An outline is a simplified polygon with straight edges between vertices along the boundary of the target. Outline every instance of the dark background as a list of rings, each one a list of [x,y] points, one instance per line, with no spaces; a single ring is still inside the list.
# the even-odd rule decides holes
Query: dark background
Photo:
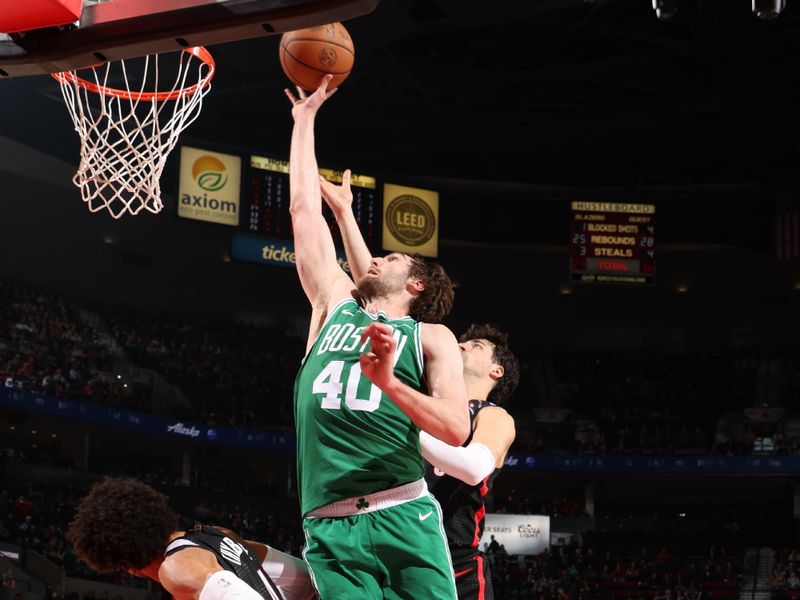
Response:
[[[763,317],[778,336],[789,333],[798,272],[795,262],[774,259],[775,207],[797,206],[800,7],[792,1],[777,21],[759,20],[746,0],[682,1],[672,21],[658,20],[649,0],[504,1],[382,0],[373,12],[346,22],[356,47],[355,70],[318,117],[319,164],[375,175],[381,180],[435,189],[441,193],[440,258],[460,286],[451,325],[456,328],[472,320],[493,319],[529,338],[580,341],[600,322],[652,331],[674,319],[695,320],[696,339],[728,341],[741,318]],[[106,213],[88,214],[69,180],[77,162],[78,143],[55,82],[46,76],[11,78],[0,82],[0,211],[3,274],[61,287],[85,298],[163,310],[267,321],[281,319],[303,329],[306,304],[293,271],[225,262],[233,229],[177,219],[174,205],[178,151],[174,152],[161,181],[167,206],[161,215],[142,214],[115,222]],[[181,136],[180,143],[235,153],[287,158],[291,124],[277,52],[279,35],[211,46],[219,70],[198,121]],[[657,206],[657,283],[653,289],[568,286],[569,201],[654,202]],[[677,299],[677,287],[688,288],[690,299]]]
[[[717,444],[717,432],[794,435],[788,454],[798,453],[796,356],[800,331],[800,260],[775,257],[775,214],[799,210],[800,0],[790,0],[779,19],[767,23],[753,15],[749,0],[683,0],[673,20],[659,21],[649,0],[380,0],[374,12],[346,22],[356,45],[355,69],[317,119],[319,164],[440,191],[440,259],[458,284],[455,309],[446,322],[458,334],[472,321],[492,321],[510,332],[511,345],[523,359],[523,379],[511,406],[518,432],[512,452],[668,453],[674,450],[717,456],[754,453],[754,444]],[[301,334],[307,326],[308,306],[293,269],[226,261],[234,228],[177,218],[177,149],[162,176],[165,211],[120,219],[88,212],[71,182],[80,149],[56,82],[45,76],[0,80],[0,282],[22,281],[22,308],[36,306],[37,287],[53,290],[53,312],[62,297],[120,327],[122,345],[133,328],[191,346],[195,360],[151,357],[144,346],[134,356],[185,389],[194,403],[191,419],[207,419],[206,395],[236,413],[251,394],[265,429],[274,426],[281,408],[291,417],[289,368],[264,389],[246,383],[264,364],[298,361],[302,342],[282,331]],[[492,509],[552,515],[554,531],[583,531],[585,546],[614,550],[624,561],[665,545],[703,567],[716,547],[728,546],[740,566],[746,545],[797,546],[797,474],[742,476],[720,470],[717,476],[616,475],[505,470],[496,484]],[[111,472],[132,474],[166,490],[187,515],[206,499],[215,509],[210,518],[227,525],[224,505],[254,506],[268,519],[254,535],[298,554],[303,543],[293,491],[292,457],[203,445],[177,439],[114,431],[6,408],[0,415],[1,443],[27,452],[4,459],[6,489],[38,499],[41,527],[69,515],[55,501],[73,505],[84,491],[76,482]],[[292,123],[278,59],[278,35],[211,47],[219,69],[199,119],[180,138],[182,144],[237,154],[287,158]],[[656,285],[640,287],[569,284],[569,205],[574,199],[656,204]],[[228,347],[228,367],[242,367],[241,394],[223,390],[206,377],[220,364],[201,344],[205,335]],[[747,422],[741,410],[768,402],[787,409],[786,419],[764,425]],[[601,447],[578,448],[576,430],[588,422],[609,435]],[[563,422],[538,417],[535,411],[561,406],[573,414]],[[39,362],[63,349],[41,343]],[[590,496],[596,504],[596,519],[582,520]],[[272,329],[237,328],[232,321],[274,325]],[[62,450],[80,460],[59,470]],[[125,407],[126,392],[107,400]],[[650,445],[655,431],[671,441]],[[725,597],[739,597],[738,579]],[[630,425],[633,446],[621,443]]]

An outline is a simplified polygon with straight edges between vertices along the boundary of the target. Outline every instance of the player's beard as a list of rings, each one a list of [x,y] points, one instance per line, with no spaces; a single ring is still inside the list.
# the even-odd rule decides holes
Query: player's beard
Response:
[[[357,285],[357,289],[361,297],[366,300],[372,300],[377,298],[386,297],[397,291],[397,282],[387,278],[373,275],[365,275],[359,281]]]
[[[359,281],[357,285],[358,292],[364,300],[369,300],[386,295],[388,291],[388,288],[385,283],[380,277],[372,275],[364,275]]]

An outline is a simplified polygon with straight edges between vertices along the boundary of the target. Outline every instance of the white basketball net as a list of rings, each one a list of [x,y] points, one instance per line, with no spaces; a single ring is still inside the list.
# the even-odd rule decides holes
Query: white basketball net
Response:
[[[135,215],[144,209],[157,214],[163,207],[159,181],[168,156],[176,144],[179,134],[199,116],[203,98],[210,89],[210,81],[214,70],[213,61],[208,64],[197,57],[200,50],[210,57],[204,49],[195,49],[180,52],[178,75],[169,91],[158,91],[158,55],[145,57],[141,87],[131,89],[125,63],[121,60],[91,69],[93,79],[80,79],[75,70],[54,74],[61,86],[63,96],[77,132],[81,139],[80,164],[72,182],[81,189],[82,198],[92,213],[107,209],[115,219],[127,213]],[[108,78],[121,75],[125,87],[111,88],[107,86]],[[148,80],[153,88],[145,90]]]

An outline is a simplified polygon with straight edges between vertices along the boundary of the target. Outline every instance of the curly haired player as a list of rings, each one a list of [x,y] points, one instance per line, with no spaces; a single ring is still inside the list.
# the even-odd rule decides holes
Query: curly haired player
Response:
[[[242,539],[229,529],[198,524],[190,531],[180,531],[178,515],[169,507],[168,498],[151,487],[134,479],[109,477],[92,486],[80,503],[67,532],[67,538],[73,545],[78,556],[98,572],[124,570],[134,575],[158,581],[177,600],[309,600],[316,596],[303,562],[260,543]]]
[[[458,339],[464,365],[464,375],[468,390],[472,432],[463,446],[451,446],[422,432],[420,438],[423,455],[431,465],[426,477],[430,489],[441,505],[444,515],[444,524],[454,568],[459,600],[490,600],[494,598],[488,561],[478,547],[484,529],[485,498],[504,463],[505,457],[515,437],[514,419],[501,406],[515,391],[519,378],[519,363],[508,344],[507,335],[492,325],[473,325]]]

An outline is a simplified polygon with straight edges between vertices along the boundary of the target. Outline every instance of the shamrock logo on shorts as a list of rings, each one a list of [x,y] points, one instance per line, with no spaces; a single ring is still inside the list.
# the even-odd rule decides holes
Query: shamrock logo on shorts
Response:
[[[364,497],[360,498],[356,506],[357,509],[362,510],[366,509],[369,507],[369,503]]]

